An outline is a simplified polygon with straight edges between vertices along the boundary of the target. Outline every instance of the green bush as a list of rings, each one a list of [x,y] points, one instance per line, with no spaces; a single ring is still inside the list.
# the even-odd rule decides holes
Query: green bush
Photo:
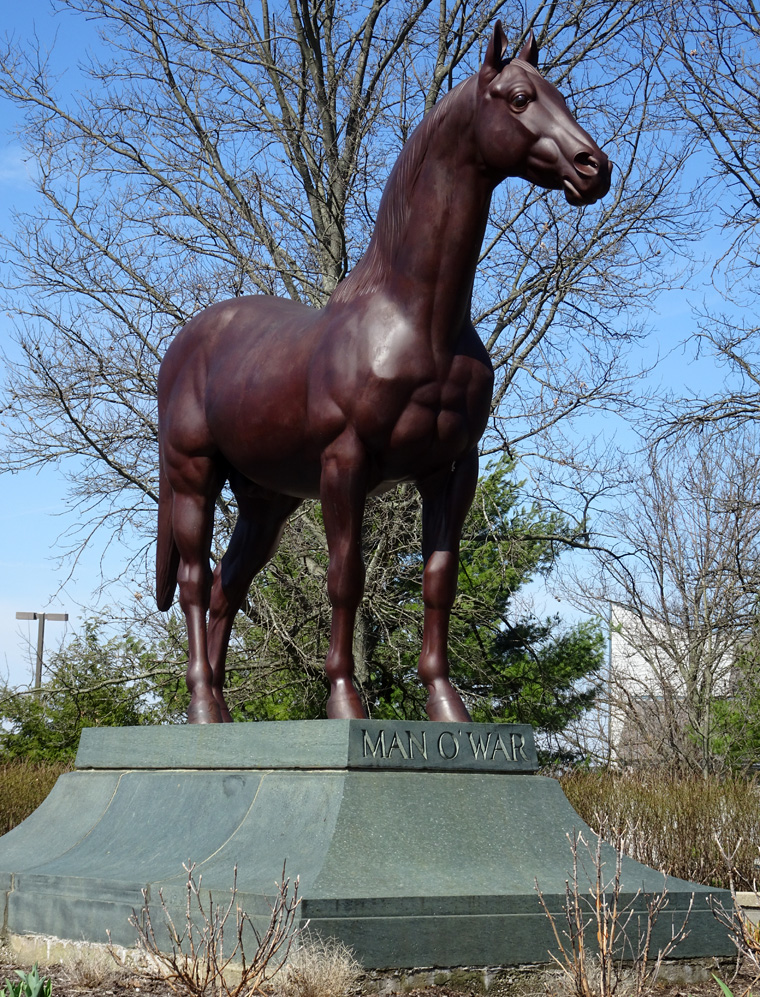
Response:
[[[82,730],[89,727],[110,726],[126,727],[159,722],[164,716],[163,705],[158,703],[156,687],[143,675],[155,664],[152,650],[130,636],[109,638],[103,634],[100,620],[85,621],[84,629],[66,647],[50,656],[46,680],[37,694],[10,688],[0,688],[0,757],[4,762],[16,759],[37,762],[72,762],[76,755]]]
[[[71,767],[69,763],[55,762],[29,762],[22,759],[0,764],[0,833],[6,833],[37,809],[50,792],[58,777]]]
[[[559,777],[562,788],[579,816],[595,831],[633,858],[670,875],[711,886],[729,887],[728,872],[717,842],[730,852],[737,846],[736,869],[742,882],[748,884],[760,876],[756,862],[760,857],[760,787],[756,780],[737,777],[676,776],[657,770],[645,770],[616,772],[608,770],[574,770]]]

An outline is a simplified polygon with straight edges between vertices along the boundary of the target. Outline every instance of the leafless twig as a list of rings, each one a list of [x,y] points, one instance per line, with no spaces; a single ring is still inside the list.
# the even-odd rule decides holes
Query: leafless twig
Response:
[[[269,903],[271,914],[267,929],[261,935],[249,915],[237,903],[237,865],[234,870],[230,900],[226,905],[215,904],[210,892],[206,901],[201,893],[202,875],[195,876],[195,863],[187,863],[182,865],[187,874],[185,920],[183,925],[176,926],[161,890],[159,897],[171,949],[166,952],[156,936],[146,890],[143,890],[144,905],[138,914],[134,909],[129,921],[137,932],[139,948],[147,955],[147,976],[159,975],[173,991],[198,997],[248,997],[263,993],[262,988],[284,965],[294,941],[309,922],[294,929],[296,915],[301,902],[298,893],[299,881],[297,877],[290,894],[290,879],[285,876],[285,865],[274,900]],[[244,937],[250,930],[256,942],[256,949],[249,962],[244,949]],[[234,942],[225,952],[224,934],[234,912]]]
[[[622,856],[617,852],[614,873],[608,879],[602,853],[603,843],[599,837],[593,851],[579,832],[569,836],[573,860],[572,878],[566,882],[566,896],[563,910],[565,926],[549,908],[537,881],[536,890],[541,904],[550,922],[558,953],[550,953],[552,959],[562,971],[573,997],[614,997],[622,982],[634,997],[640,997],[650,991],[659,973],[662,962],[687,935],[686,925],[692,908],[693,895],[682,924],[652,959],[652,945],[654,928],[659,916],[668,904],[667,890],[663,887],[661,894],[644,895],[646,916],[637,903],[642,894],[641,888],[627,903],[623,903],[621,878]],[[591,859],[592,869],[588,871],[582,848]],[[590,946],[591,931],[595,931],[596,951]]]

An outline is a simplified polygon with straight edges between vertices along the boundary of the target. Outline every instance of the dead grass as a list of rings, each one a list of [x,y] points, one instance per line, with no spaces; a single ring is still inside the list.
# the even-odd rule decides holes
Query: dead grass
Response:
[[[274,982],[274,990],[283,997],[341,997],[355,990],[362,969],[349,948],[341,943],[330,940],[326,941],[316,938],[308,938],[292,951],[288,962]]]
[[[60,775],[72,768],[71,763],[51,762],[34,763],[22,760],[0,764],[0,834],[6,833],[21,822],[40,806],[50,792]]]
[[[125,980],[129,974],[118,964],[107,950],[93,948],[85,952],[73,951],[65,955],[59,964],[60,977],[68,987],[78,990],[89,991],[104,991]]]
[[[609,770],[576,771],[558,777],[563,789],[573,807],[592,829],[606,840],[621,847],[625,854],[645,864],[677,877],[706,885],[729,888],[731,878],[717,841],[740,842],[735,858],[736,870],[749,883],[758,875],[756,842],[760,841],[760,787],[755,779],[671,775],[666,772],[651,770],[614,772]]]

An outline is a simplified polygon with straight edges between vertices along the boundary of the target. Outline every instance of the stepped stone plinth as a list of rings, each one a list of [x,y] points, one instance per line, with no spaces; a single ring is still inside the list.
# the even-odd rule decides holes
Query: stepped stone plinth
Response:
[[[184,919],[186,880],[183,863],[193,862],[216,901],[228,900],[236,865],[239,903],[262,929],[285,862],[288,876],[300,878],[300,916],[313,932],[345,941],[366,968],[489,966],[545,962],[556,943],[535,891],[536,880],[550,909],[560,918],[573,861],[568,836],[581,831],[593,854],[597,839],[572,809],[556,780],[538,775],[532,731],[526,726],[345,720],[162,727],[104,728],[84,730],[74,771],[62,776],[41,808],[0,840],[0,890],[4,899],[3,929],[14,934],[39,933],[65,938],[133,945],[136,936],[127,919],[148,897],[154,923],[160,923],[159,888],[174,918]],[[622,858],[623,898],[638,910],[627,930],[632,941],[645,920],[646,895],[668,889],[669,903],[655,926],[654,950],[681,924],[693,899],[688,935],[673,954],[678,958],[730,955],[733,947],[709,909],[710,897],[727,898],[724,892],[670,878],[629,859]],[[614,874],[616,851],[605,844],[601,850],[607,879]]]

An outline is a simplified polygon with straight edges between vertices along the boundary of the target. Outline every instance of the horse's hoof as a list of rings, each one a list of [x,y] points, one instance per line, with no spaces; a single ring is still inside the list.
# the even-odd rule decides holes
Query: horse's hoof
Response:
[[[360,698],[351,682],[336,684],[327,702],[327,719],[366,719],[367,715]]]
[[[450,684],[446,683],[445,687],[437,689],[432,688],[426,707],[426,711],[431,721],[446,722],[471,722],[471,717],[459,695]]]
[[[223,722],[222,713],[215,699],[212,697],[209,699],[192,699],[187,712],[187,720],[188,724],[202,724],[219,723]]]
[[[218,692],[215,692],[214,697],[219,709],[222,723],[232,723],[233,719],[231,715],[225,700],[222,694]]]

